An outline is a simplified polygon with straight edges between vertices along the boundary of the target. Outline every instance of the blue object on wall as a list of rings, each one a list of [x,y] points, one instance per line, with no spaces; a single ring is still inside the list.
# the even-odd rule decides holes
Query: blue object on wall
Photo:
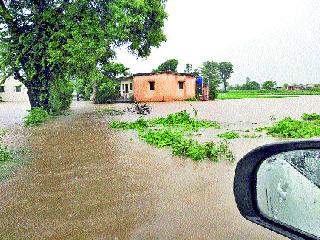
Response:
[[[202,85],[203,80],[202,76],[198,76],[197,80],[197,84],[200,85]]]

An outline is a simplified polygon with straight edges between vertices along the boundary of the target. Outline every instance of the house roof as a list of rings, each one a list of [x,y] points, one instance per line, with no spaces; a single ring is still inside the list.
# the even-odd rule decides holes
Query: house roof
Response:
[[[180,76],[189,76],[194,77],[194,75],[189,73],[185,73],[169,72],[157,72],[153,73],[137,73],[130,76],[124,77],[117,79],[120,81],[129,79],[139,76],[151,76],[155,75],[168,74]]]

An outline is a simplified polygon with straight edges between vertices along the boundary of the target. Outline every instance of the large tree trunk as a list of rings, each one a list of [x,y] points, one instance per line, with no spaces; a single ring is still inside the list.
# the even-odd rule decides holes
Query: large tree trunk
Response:
[[[28,82],[28,84],[26,84],[26,86],[28,90],[27,92],[29,100],[31,107],[31,109],[40,107],[46,110],[48,110],[49,106],[49,91],[47,82],[43,87],[40,80],[39,82],[39,79],[32,79],[34,80]]]
[[[223,81],[224,85],[224,92],[227,92],[227,81],[225,80]]]

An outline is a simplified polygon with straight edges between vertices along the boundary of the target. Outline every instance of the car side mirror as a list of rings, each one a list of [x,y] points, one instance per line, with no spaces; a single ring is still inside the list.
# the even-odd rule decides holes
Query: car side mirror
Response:
[[[234,192],[236,203],[241,214],[248,220],[292,239],[320,239],[320,141],[300,141],[298,142],[291,142],[274,144],[263,146],[252,151],[242,158],[237,164],[234,181]]]

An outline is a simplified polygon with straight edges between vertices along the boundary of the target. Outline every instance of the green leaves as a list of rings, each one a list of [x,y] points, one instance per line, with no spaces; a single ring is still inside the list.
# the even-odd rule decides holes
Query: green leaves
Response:
[[[266,130],[267,134],[271,135],[275,137],[288,138],[305,138],[320,137],[320,124],[319,115],[315,114],[304,114],[302,118],[304,119],[302,120],[298,120],[288,117],[278,122],[274,125],[271,127],[264,128],[261,130]]]
[[[195,132],[202,128],[221,128],[217,123],[209,121],[201,121],[190,117],[190,114],[185,111],[181,111],[173,114],[170,114],[166,117],[153,119],[148,121],[141,117],[136,122],[123,122],[115,121],[110,124],[112,128],[137,130],[139,133],[139,138],[142,139],[148,143],[156,146],[160,148],[167,147],[171,147],[173,155],[189,157],[194,160],[198,161],[206,159],[209,159],[213,161],[217,161],[221,159],[225,159],[229,161],[234,161],[234,156],[228,146],[225,142],[215,144],[214,142],[200,143],[195,140],[187,138],[185,135],[191,132]]]
[[[26,126],[38,125],[46,121],[50,117],[48,112],[44,110],[41,108],[33,108],[33,109],[29,111],[29,113],[24,119],[24,126],[28,127]]]

